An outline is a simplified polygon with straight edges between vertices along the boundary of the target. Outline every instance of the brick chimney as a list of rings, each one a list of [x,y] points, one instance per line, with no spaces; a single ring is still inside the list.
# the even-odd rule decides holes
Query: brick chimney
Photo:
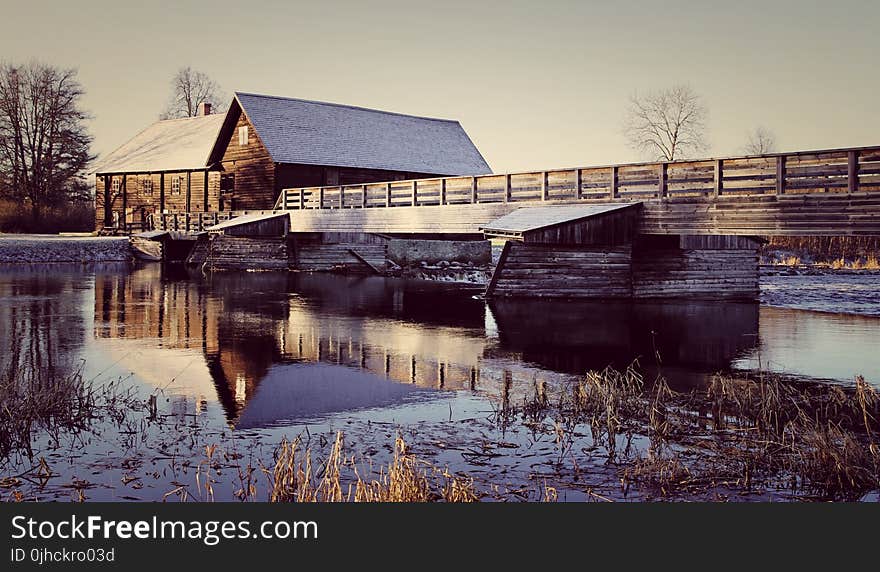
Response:
[[[197,116],[206,116],[211,114],[211,107],[212,107],[210,102],[203,102],[198,104]]]

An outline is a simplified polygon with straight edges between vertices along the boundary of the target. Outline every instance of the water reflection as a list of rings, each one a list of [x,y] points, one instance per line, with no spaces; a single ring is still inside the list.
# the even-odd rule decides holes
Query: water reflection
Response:
[[[78,365],[77,351],[84,343],[86,332],[84,324],[83,307],[90,289],[89,279],[61,272],[54,266],[34,268],[7,266],[0,275],[0,362],[4,375],[8,372],[27,372],[28,376],[37,374],[41,380],[69,375]]]
[[[880,345],[880,321],[878,317],[805,311],[796,309],[766,307],[761,310],[761,344],[734,362],[734,368],[751,369],[767,369],[794,375],[833,380],[851,380],[858,374],[874,384],[880,384],[880,359],[876,356]]]
[[[460,286],[365,277],[269,273],[193,275],[184,270],[151,265],[126,273],[95,273],[95,337],[138,377],[169,392],[188,397],[197,413],[199,404],[216,395],[229,422],[240,427],[262,426],[339,411],[386,405],[424,396],[427,389],[480,389],[499,396],[502,387],[530,388],[538,380],[561,382],[590,369],[627,366],[637,356],[650,369],[660,354],[664,371],[675,385],[701,383],[706,373],[723,369],[757,344],[758,308],[756,304],[649,304],[565,303],[546,301],[485,303]]]

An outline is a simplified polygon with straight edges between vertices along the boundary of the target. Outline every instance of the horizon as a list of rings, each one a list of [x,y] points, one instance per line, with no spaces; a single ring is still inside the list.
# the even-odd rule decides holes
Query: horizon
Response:
[[[607,5],[564,1],[537,7],[525,2],[428,5],[383,1],[382,9],[345,1],[319,6],[256,1],[245,7],[221,0],[207,14],[202,4],[161,2],[145,7],[97,1],[55,7],[52,18],[41,14],[42,5],[15,6],[10,34],[0,37],[2,60],[17,63],[34,60],[57,66],[76,68],[85,93],[81,106],[93,116],[88,125],[99,159],[157,120],[170,94],[170,80],[177,70],[188,65],[213,77],[230,99],[235,91],[337,104],[460,122],[495,173],[636,162],[648,159],[629,148],[621,131],[630,95],[679,83],[689,84],[709,108],[708,137],[711,147],[699,157],[738,156],[751,130],[762,125],[776,135],[778,151],[869,146],[878,144],[875,105],[880,79],[870,73],[872,56],[880,45],[869,24],[880,17],[879,5],[857,1],[847,3],[848,9],[811,2],[743,3],[734,8],[714,1],[692,6],[680,1],[663,6]],[[40,17],[46,39],[36,44],[23,22]],[[626,21],[625,36],[616,23]],[[670,54],[658,63],[657,53]]]

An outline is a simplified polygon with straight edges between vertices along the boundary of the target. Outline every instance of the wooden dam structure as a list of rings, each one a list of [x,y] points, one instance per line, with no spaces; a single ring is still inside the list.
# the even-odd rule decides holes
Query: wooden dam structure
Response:
[[[103,234],[134,234],[132,246],[149,259],[186,259],[208,270],[342,270],[384,274],[390,263],[411,265],[414,256],[427,254],[432,260],[483,265],[489,260],[489,242],[504,244],[485,294],[491,297],[607,298],[756,298],[758,291],[758,248],[764,236],[880,235],[880,146],[691,160],[653,162],[495,174],[458,121],[408,115],[341,104],[236,92],[225,114],[212,115],[205,105],[197,117],[155,122],[104,158],[95,170],[96,225]]]
[[[521,173],[428,178],[348,185],[291,188],[282,190],[272,210],[241,218],[242,229],[255,228],[252,240],[283,244],[270,268],[286,265],[292,269],[317,270],[316,263],[364,265],[379,272],[383,267],[383,244],[396,239],[453,240],[501,240],[505,243],[485,293],[488,297],[756,299],[758,292],[758,248],[764,235],[880,235],[880,146],[714,159],[630,164]],[[282,231],[269,238],[259,230],[281,213],[290,216]],[[220,260],[242,244],[222,238],[215,255]],[[207,230],[227,236],[236,225],[235,219]]]

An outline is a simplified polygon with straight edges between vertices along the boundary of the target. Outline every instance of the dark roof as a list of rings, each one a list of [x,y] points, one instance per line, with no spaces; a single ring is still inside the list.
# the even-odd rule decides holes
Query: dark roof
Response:
[[[210,152],[214,145],[224,118],[223,114],[159,121],[147,127],[131,139],[101,159],[93,169],[93,173],[125,173],[204,169]]]
[[[458,121],[413,116],[338,104],[237,92],[222,131],[230,136],[238,117],[237,111],[242,109],[275,162],[377,169],[418,173],[453,175],[475,175],[492,173],[490,168]],[[211,154],[211,162],[219,161],[223,150],[220,139]]]

